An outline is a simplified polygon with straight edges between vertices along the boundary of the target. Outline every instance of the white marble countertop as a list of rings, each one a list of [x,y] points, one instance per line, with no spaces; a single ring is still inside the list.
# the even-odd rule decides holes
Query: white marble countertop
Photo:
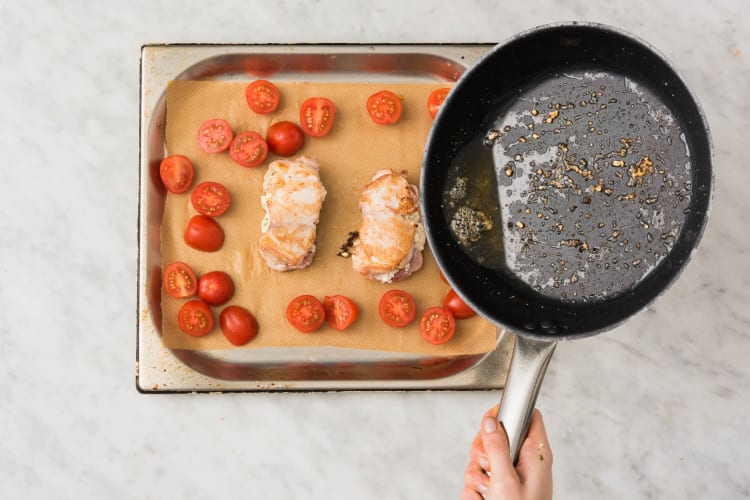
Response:
[[[639,0],[615,3],[580,1],[495,2],[478,0],[447,3],[379,1],[368,6],[351,2],[216,2],[209,5],[183,2],[133,2],[117,8],[101,2],[14,2],[1,7],[0,45],[3,175],[5,182],[0,214],[0,498],[272,498],[457,499],[469,446],[483,411],[500,399],[496,392],[367,392],[199,395],[141,395],[134,385],[136,305],[139,60],[141,44],[165,42],[498,42],[519,31],[552,21],[587,20],[615,25],[649,41],[672,61],[699,98],[711,126],[715,152],[716,186],[711,220],[699,250],[678,282],[644,314],[606,334],[558,346],[539,397],[555,455],[554,476],[557,499],[646,498],[750,498],[750,362],[750,264],[747,202],[750,183],[747,155],[750,76],[750,4],[744,0],[692,3]]]

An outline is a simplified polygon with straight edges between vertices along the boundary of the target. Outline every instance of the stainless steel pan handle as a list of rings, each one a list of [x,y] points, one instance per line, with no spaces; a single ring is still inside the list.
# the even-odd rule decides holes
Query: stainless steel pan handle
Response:
[[[512,461],[516,464],[521,446],[527,434],[531,416],[546,370],[557,343],[553,341],[542,341],[516,336],[515,345],[507,378],[500,404],[498,419],[503,425],[508,436]]]

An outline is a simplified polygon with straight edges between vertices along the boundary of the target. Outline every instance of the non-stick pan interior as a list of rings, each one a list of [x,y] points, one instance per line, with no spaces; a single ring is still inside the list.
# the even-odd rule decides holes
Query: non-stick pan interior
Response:
[[[610,28],[597,25],[570,24],[545,27],[529,31],[497,47],[461,78],[443,105],[427,144],[421,185],[429,243],[442,270],[461,295],[481,314],[519,334],[555,339],[593,334],[614,326],[651,302],[675,279],[688,260],[703,231],[710,199],[712,178],[710,138],[702,112],[685,84],[664,59],[646,44]]]

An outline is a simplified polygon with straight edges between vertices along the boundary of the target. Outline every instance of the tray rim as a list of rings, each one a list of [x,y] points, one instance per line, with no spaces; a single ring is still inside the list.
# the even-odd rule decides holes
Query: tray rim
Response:
[[[148,273],[144,255],[146,251],[148,229],[143,212],[148,198],[144,192],[144,173],[148,173],[148,131],[158,104],[163,98],[163,92],[154,92],[152,85],[165,90],[167,83],[201,60],[230,53],[268,53],[355,54],[365,51],[369,54],[401,54],[410,53],[448,58],[467,69],[495,44],[481,43],[308,43],[297,44],[265,43],[150,43],[141,45],[139,89],[139,165],[137,234],[136,369],[136,389],[142,394],[163,393],[285,392],[320,391],[488,390],[503,388],[514,335],[498,330],[496,348],[481,357],[471,366],[447,377],[424,379],[362,379],[314,380],[310,379],[290,380],[245,380],[237,381],[218,379],[200,373],[178,360],[174,353],[162,345],[160,335],[153,326],[152,316],[148,309]],[[183,64],[160,70],[160,75],[156,78],[144,65],[152,62],[158,52],[177,50],[189,55]],[[156,356],[161,363],[155,366]]]

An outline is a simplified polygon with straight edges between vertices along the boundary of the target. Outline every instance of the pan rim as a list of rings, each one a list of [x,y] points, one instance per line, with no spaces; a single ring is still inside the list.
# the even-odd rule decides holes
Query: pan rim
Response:
[[[453,276],[455,272],[440,251],[433,251],[437,262],[451,287],[468,303],[500,327],[529,338],[551,341],[581,338],[597,334],[614,328],[645,310],[657,300],[675,283],[694,256],[708,224],[715,187],[714,150],[712,138],[706,117],[699,100],[675,66],[664,54],[647,41],[618,27],[594,22],[564,21],[540,25],[517,33],[499,43],[480,58],[475,65],[468,69],[455,84],[454,89],[459,88],[481,70],[497,52],[528,37],[556,30],[580,29],[613,34],[625,39],[649,53],[669,70],[674,81],[681,84],[687,101],[691,103],[691,113],[698,117],[701,132],[697,135],[705,144],[705,153],[700,160],[706,164],[699,167],[706,170],[708,186],[701,198],[701,215],[691,237],[687,238],[681,234],[678,240],[682,241],[687,254],[655,294],[635,309],[621,318],[593,329],[568,333],[564,331],[553,334],[520,328],[497,320],[496,314],[487,314],[462,288]],[[435,124],[429,133],[424,152],[420,186],[423,203],[422,208],[428,242],[433,250],[445,240],[435,240],[435,235],[430,229],[430,217],[427,212],[425,200],[431,199],[425,191],[428,181],[430,156],[440,128],[445,110],[461,103],[454,103],[458,98],[456,92],[450,91],[435,119]],[[637,293],[641,288],[639,284],[630,289],[624,289],[611,298],[591,303],[571,303],[539,295],[539,301],[554,306],[576,309],[580,311],[597,310],[602,302],[610,303],[622,296]]]

